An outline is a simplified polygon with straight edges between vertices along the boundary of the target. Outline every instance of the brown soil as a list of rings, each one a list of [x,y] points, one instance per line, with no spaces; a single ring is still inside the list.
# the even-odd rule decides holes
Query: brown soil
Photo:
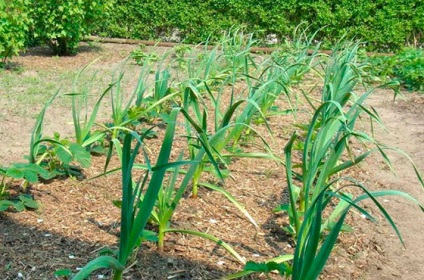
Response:
[[[34,184],[29,191],[43,207],[35,211],[13,212],[0,213],[0,279],[54,279],[53,273],[58,269],[69,268],[75,271],[97,256],[98,251],[105,247],[115,248],[119,227],[119,210],[112,205],[112,201],[120,198],[120,180],[118,174],[89,181],[66,179]],[[249,260],[263,261],[276,256],[293,252],[292,243],[280,228],[287,218],[272,213],[272,209],[284,200],[285,175],[283,167],[269,161],[253,159],[237,159],[231,166],[232,179],[226,181],[225,188],[245,206],[259,225],[258,230],[242,216],[236,208],[218,193],[200,189],[199,199],[184,198],[172,221],[173,228],[193,229],[213,234],[231,245],[244,257]],[[381,200],[399,227],[405,241],[405,250],[386,221],[376,225],[354,214],[349,219],[355,229],[354,234],[342,234],[323,275],[323,279],[421,279],[424,274],[424,225],[419,208],[404,200],[394,196]],[[243,267],[221,248],[208,241],[187,235],[167,234],[165,253],[157,253],[155,244],[145,243],[125,275],[126,279],[217,279],[230,273],[240,271]],[[423,142],[420,137],[424,135],[424,119],[421,114],[424,104],[424,97],[416,94],[406,94],[405,99],[392,103],[392,92],[379,89],[368,102],[379,112],[387,130],[377,129],[377,137],[382,143],[402,149],[412,157],[420,170],[424,170]],[[13,61],[24,68],[22,75],[30,71],[49,68],[76,70],[101,55],[104,65],[118,62],[137,46],[106,44],[96,48],[84,47],[77,56],[68,58],[54,58],[46,48],[36,48],[19,57]],[[410,193],[420,201],[424,202],[424,194],[408,161],[394,153],[390,153],[398,177],[393,177],[377,156],[355,169],[355,175],[363,181],[372,189],[398,189]],[[0,147],[1,165],[20,160],[27,151],[27,144],[34,119],[8,115],[8,108],[1,108],[5,120],[0,127],[3,143],[12,143]],[[280,156],[292,130],[288,125],[292,119],[271,119],[272,130],[277,132],[273,147]],[[100,174],[104,164],[104,157],[94,157],[92,166],[83,172],[87,178]],[[71,119],[59,113],[51,120],[60,128]],[[110,278],[110,271],[99,271],[92,279]],[[158,140],[153,140],[149,143],[152,153],[158,150]],[[379,217],[376,209],[371,207],[369,211]],[[257,275],[251,279],[266,279]]]

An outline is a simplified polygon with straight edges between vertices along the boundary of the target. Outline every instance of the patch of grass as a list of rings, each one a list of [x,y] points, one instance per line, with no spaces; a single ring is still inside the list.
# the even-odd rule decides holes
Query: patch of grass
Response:
[[[0,70],[0,103],[9,104],[8,111],[12,114],[21,117],[25,117],[29,115],[35,116],[37,111],[41,110],[43,104],[55,94],[59,88],[61,94],[71,93],[75,90],[80,90],[86,87],[90,89],[89,95],[94,96],[90,102],[96,103],[95,96],[108,86],[111,75],[115,67],[112,65],[95,65],[89,69],[79,78],[78,83],[75,88],[74,81],[80,70],[76,69],[71,70],[67,69],[50,70],[46,69],[36,70],[24,69],[20,71],[10,71]],[[70,98],[57,98],[55,101],[55,106],[64,107],[69,108]],[[134,68],[128,68],[128,76],[133,76]]]
[[[26,109],[29,107],[41,108],[44,103],[55,94],[57,90],[61,85],[63,86],[62,90],[69,90],[76,73],[75,71],[69,71],[57,72],[49,70],[31,71],[24,71],[21,73],[5,71],[0,76],[0,88],[3,93],[0,95],[0,99],[8,104],[13,105],[8,108],[14,115],[23,116],[27,115]]]

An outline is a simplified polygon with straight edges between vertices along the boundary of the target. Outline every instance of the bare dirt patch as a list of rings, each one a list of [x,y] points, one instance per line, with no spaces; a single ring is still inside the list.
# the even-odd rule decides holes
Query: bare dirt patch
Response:
[[[119,174],[90,181],[78,181],[72,178],[33,185],[29,191],[43,205],[38,211],[0,213],[0,274],[2,279],[53,279],[55,270],[69,268],[74,271],[95,257],[101,248],[116,246],[119,224],[119,210],[111,204],[121,196]],[[284,200],[285,175],[283,167],[269,161],[253,159],[238,159],[230,166],[234,180],[227,180],[226,189],[244,204],[259,225],[258,230],[244,218],[233,205],[225,200],[220,194],[201,189],[198,200],[187,198],[183,200],[172,222],[174,227],[199,230],[213,234],[230,244],[243,256],[250,260],[262,261],[279,255],[293,252],[292,243],[280,228],[286,217],[273,214],[272,209]],[[387,198],[383,202],[398,225],[404,237],[406,249],[402,248],[394,233],[385,222],[375,225],[355,214],[349,218],[356,230],[354,234],[342,234],[322,278],[329,279],[421,279],[424,274],[424,221],[418,208],[399,198]],[[126,279],[217,279],[232,272],[240,271],[243,267],[219,247],[205,240],[178,234],[167,234],[164,254],[157,254],[155,244],[146,243],[126,275]],[[424,106],[424,97],[416,94],[406,94],[406,99],[392,103],[392,92],[380,90],[368,101],[380,114],[388,130],[377,129],[377,139],[389,146],[394,146],[404,150],[414,159],[419,169],[424,170],[424,154],[423,150],[424,120],[422,113]],[[102,55],[98,67],[119,63],[136,46],[128,45],[102,44],[95,48],[85,46],[76,57],[62,58],[52,57],[47,48],[36,48],[13,60],[23,68],[22,75],[35,75],[39,71],[50,69],[74,71]],[[409,163],[396,154],[391,154],[398,176],[394,177],[383,166],[380,159],[369,160],[354,172],[372,189],[399,189],[410,193],[420,201],[424,202],[424,194]],[[2,103],[0,134],[5,144],[0,147],[0,163],[6,165],[11,162],[20,161],[27,150],[31,130],[34,122],[33,114],[26,117],[10,115],[7,104]],[[273,148],[280,153],[290,136],[291,129],[287,129],[288,120],[271,119],[270,123],[277,136]],[[66,134],[69,130],[70,115],[65,115],[66,107],[54,108],[48,124]],[[102,173],[104,157],[95,157],[91,167],[83,172],[88,178]],[[94,278],[103,275],[107,278],[110,272],[101,270]],[[156,151],[159,143],[151,140],[152,151]],[[251,279],[263,279],[260,275]]]

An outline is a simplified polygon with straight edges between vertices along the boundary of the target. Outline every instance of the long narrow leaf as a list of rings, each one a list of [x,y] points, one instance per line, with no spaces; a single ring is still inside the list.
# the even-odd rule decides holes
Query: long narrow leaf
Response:
[[[241,263],[244,264],[246,263],[246,259],[241,256],[228,244],[222,240],[216,237],[209,234],[204,233],[197,231],[192,230],[174,229],[167,229],[166,232],[175,232],[188,234],[197,236],[210,240],[214,242],[218,245],[222,247],[226,250]]]
[[[125,267],[116,259],[110,256],[101,256],[91,261],[78,272],[72,279],[75,280],[83,280],[90,276],[90,274],[97,270],[106,268],[107,269],[112,269],[116,271],[123,271]]]
[[[209,183],[203,182],[202,182],[198,184],[218,192],[222,194],[240,210],[256,228],[260,228],[259,227],[256,222],[253,218],[243,206],[232,196],[229,192],[222,188]]]

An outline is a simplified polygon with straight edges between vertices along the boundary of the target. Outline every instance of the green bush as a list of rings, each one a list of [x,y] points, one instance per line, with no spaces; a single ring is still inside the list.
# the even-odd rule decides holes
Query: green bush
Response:
[[[398,54],[397,57],[398,63],[396,68],[395,66],[395,73],[401,80],[404,85],[411,90],[424,91],[424,51],[415,49],[406,49]]]
[[[78,44],[82,39],[86,35],[90,32],[95,20],[98,20],[105,12],[108,6],[108,1],[94,0],[48,0],[40,1],[32,0],[32,16],[34,21],[33,32],[33,36],[41,41],[46,43],[57,55],[71,55],[76,53]]]
[[[273,1],[267,0],[262,1],[250,0],[207,0],[203,1],[189,0],[161,0],[147,1],[115,0],[113,13],[107,18],[99,23],[96,29],[98,35],[113,37],[143,39],[170,38],[173,32],[178,30],[178,34],[186,43],[198,43],[204,41],[210,36],[219,39],[223,32],[234,26],[246,26],[246,32],[256,32],[262,35],[266,33],[275,33],[281,36],[289,32],[288,25],[284,18],[282,0]]]
[[[325,42],[333,43],[345,34],[356,37],[367,42],[367,48],[370,50],[381,50],[390,51],[398,49],[402,47],[413,38],[422,42],[423,38],[418,36],[424,29],[424,2],[421,0],[377,0],[373,1],[345,0],[299,0],[294,8],[289,11],[291,20],[295,20],[300,14],[300,19],[308,22],[314,31],[325,26],[327,27],[322,29],[319,36]]]
[[[27,33],[30,21],[28,14],[28,0],[0,0],[0,56],[1,64],[4,64],[8,58],[18,54],[18,52],[24,48]]]
[[[373,1],[353,0],[209,0],[202,1],[188,0],[139,0],[135,1],[125,0],[115,0],[113,13],[107,18],[103,18],[96,27],[96,33],[103,36],[126,38],[145,39],[169,38],[174,30],[178,30],[180,37],[188,43],[198,43],[203,41],[210,35],[218,39],[223,30],[227,30],[232,26],[246,26],[246,32],[256,32],[256,36],[263,38],[269,34],[275,34],[282,40],[291,36],[292,32],[300,23],[305,22],[313,30],[321,29],[316,38],[330,45],[337,41],[345,34],[365,41],[369,50],[379,50],[390,51],[399,49],[407,43],[419,44],[424,42],[422,35],[424,30],[424,0],[377,0]]]
[[[369,73],[372,77],[376,77],[384,81],[391,79],[397,80],[403,86],[410,90],[424,91],[424,53],[423,49],[407,48],[392,56],[376,56],[368,58],[369,69]]]

